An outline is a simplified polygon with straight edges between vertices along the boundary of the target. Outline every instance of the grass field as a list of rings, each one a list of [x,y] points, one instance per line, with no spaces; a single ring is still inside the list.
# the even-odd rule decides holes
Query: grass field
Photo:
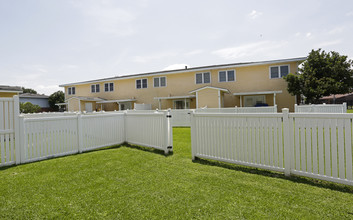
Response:
[[[282,174],[204,160],[191,161],[190,128],[174,128],[174,155],[164,156],[162,152],[150,149],[123,145],[92,152],[18,166],[0,169],[0,219],[40,219],[44,218],[73,219],[175,219],[233,219],[237,218],[256,219],[262,218],[281,219],[285,218],[298,219],[353,219],[353,187],[346,186],[310,179],[298,177],[285,178]]]

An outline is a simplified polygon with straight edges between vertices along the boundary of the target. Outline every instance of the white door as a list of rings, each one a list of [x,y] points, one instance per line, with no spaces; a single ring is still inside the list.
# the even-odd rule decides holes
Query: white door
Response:
[[[88,112],[92,112],[92,103],[91,102],[87,102],[86,104],[85,102],[85,111]]]

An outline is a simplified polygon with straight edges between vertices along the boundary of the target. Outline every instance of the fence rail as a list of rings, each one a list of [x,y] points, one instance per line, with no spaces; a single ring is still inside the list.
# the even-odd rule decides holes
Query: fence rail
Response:
[[[192,124],[191,128],[192,136],[192,152],[193,158],[197,157],[217,160],[283,172],[287,175],[293,174],[305,176],[351,185],[353,185],[352,172],[352,114],[316,114],[288,113],[287,108],[283,113],[263,114],[199,113],[196,112],[192,114]]]

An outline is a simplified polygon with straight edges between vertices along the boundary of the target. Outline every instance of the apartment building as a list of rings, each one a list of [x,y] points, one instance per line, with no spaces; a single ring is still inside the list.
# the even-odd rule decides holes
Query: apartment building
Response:
[[[285,107],[293,111],[296,101],[296,97],[289,94],[287,90],[287,82],[282,78],[290,73],[296,73],[300,64],[307,58],[304,57],[297,58],[265,61],[216,65],[165,71],[160,71],[119,76],[94,80],[64,84],[60,86],[65,88],[65,96],[69,111],[118,110],[133,109],[136,104],[148,104],[154,109],[189,109],[206,107],[211,108],[263,106],[270,106],[277,105],[279,110]]]

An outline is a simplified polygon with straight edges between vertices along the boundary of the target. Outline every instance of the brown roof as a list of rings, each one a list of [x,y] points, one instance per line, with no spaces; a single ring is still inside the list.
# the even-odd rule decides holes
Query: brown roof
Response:
[[[336,99],[343,98],[348,96],[353,95],[353,93],[349,93],[345,94],[336,94],[335,97]],[[329,95],[331,96],[325,96],[320,99],[325,100],[333,99],[334,95]]]

